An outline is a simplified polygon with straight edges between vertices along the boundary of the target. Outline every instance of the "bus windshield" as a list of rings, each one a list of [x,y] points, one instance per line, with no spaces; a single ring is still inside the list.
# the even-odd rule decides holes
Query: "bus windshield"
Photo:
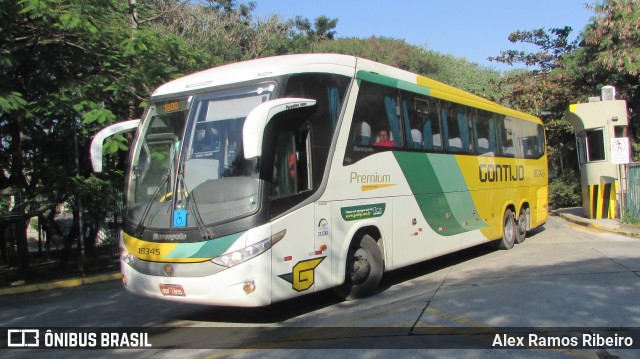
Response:
[[[179,101],[152,105],[148,115],[149,119],[143,128],[133,157],[127,204],[128,209],[127,218],[140,228],[200,227],[205,224],[216,224],[255,211],[258,205],[258,159],[246,160],[242,152],[242,135],[245,118],[256,106],[271,99],[275,83],[262,83],[239,88],[193,96],[188,116],[185,110],[187,106]],[[165,108],[177,110],[166,113]]]

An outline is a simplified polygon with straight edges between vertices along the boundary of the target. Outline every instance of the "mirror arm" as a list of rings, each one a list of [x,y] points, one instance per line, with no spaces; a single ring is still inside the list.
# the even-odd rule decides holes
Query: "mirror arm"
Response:
[[[99,131],[94,137],[91,143],[90,154],[93,170],[96,173],[102,172],[102,165],[103,143],[106,138],[118,134],[130,131],[137,128],[140,122],[140,119],[134,119],[121,122],[111,125]]]
[[[316,100],[303,98],[280,98],[262,103],[252,110],[247,117],[243,129],[243,148],[245,159],[259,158],[262,154],[262,146],[265,128],[271,119],[280,112],[313,106],[316,104]]]

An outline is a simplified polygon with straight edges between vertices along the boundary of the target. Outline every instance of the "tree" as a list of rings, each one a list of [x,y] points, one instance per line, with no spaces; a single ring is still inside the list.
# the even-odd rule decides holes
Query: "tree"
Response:
[[[333,40],[337,31],[334,30],[338,23],[338,19],[331,19],[325,16],[321,16],[316,18],[313,25],[311,23],[308,19],[299,16],[294,19],[295,28],[300,31],[301,35],[305,36],[309,42],[314,42],[328,40]]]
[[[5,134],[0,143],[0,161],[4,169],[0,175],[0,189],[12,189],[33,197],[39,194],[54,195],[54,202],[88,203],[93,194],[78,191],[83,182],[90,178],[88,155],[88,144],[91,136],[100,128],[117,120],[139,114],[141,106],[154,88],[172,77],[202,68],[209,58],[200,51],[187,48],[185,42],[177,36],[167,36],[157,31],[141,29],[133,14],[149,14],[149,2],[128,3],[120,0],[89,2],[78,0],[24,0],[18,1],[0,0],[0,34],[4,41],[0,43],[0,74],[4,80],[0,85],[0,127]],[[19,219],[11,222],[17,234],[18,260],[22,272],[26,272],[29,258],[26,243],[26,220]],[[74,209],[74,230],[65,243],[65,254],[70,255],[72,241],[77,240],[81,249],[80,214],[77,205]]]
[[[347,54],[361,57],[383,63],[409,71],[423,75],[487,98],[494,99],[498,97],[496,89],[491,83],[499,79],[499,73],[495,71],[453,56],[440,54],[421,47],[408,44],[404,40],[381,37],[371,37],[366,39],[352,38],[343,38],[335,40],[326,40],[315,43],[312,48],[313,52],[323,52]]]
[[[589,6],[596,14],[592,23],[587,26],[584,35],[584,49],[574,61],[580,65],[588,65],[590,81],[600,87],[606,85],[615,85],[619,99],[625,99],[629,108],[629,130],[636,143],[640,140],[640,127],[637,123],[640,118],[640,6],[639,0],[606,0]]]
[[[312,20],[302,18],[284,19],[274,16],[256,19],[254,15],[255,3],[232,0],[108,0],[93,2],[81,0],[0,0],[0,100],[0,130],[3,134],[0,144],[0,191],[17,191],[32,199],[41,196],[51,197],[50,205],[39,209],[38,214],[51,237],[62,235],[54,220],[56,206],[62,203],[73,204],[74,228],[65,239],[64,259],[79,255],[71,248],[86,248],[91,251],[98,222],[120,197],[110,189],[123,187],[123,172],[129,138],[117,135],[106,144],[106,174],[96,177],[91,174],[88,148],[92,136],[100,129],[116,121],[140,116],[152,91],[161,84],[186,74],[226,63],[266,56],[302,52],[339,52],[359,55],[423,74],[491,98],[491,82],[498,74],[465,61],[409,45],[403,41],[383,38],[359,39],[336,39],[336,27],[338,20],[322,16]],[[22,272],[26,274],[29,263],[26,235],[27,218],[4,223],[17,235],[10,239],[19,249],[17,258]],[[82,229],[92,229],[87,237]]]
[[[97,55],[92,49],[103,44],[97,41],[99,27],[104,24],[113,23],[115,19],[101,15],[101,7],[75,1],[2,1],[0,7],[0,33],[4,40],[0,48],[0,71],[4,80],[0,86],[0,122],[8,135],[3,138],[0,156],[7,165],[2,175],[2,188],[10,188],[31,197],[41,190],[44,184],[61,189],[63,194],[69,187],[66,179],[75,173],[75,163],[68,160],[74,152],[73,141],[80,115],[74,110],[74,103],[78,100],[79,84],[97,70]],[[17,235],[18,261],[20,269],[24,272],[28,267],[28,253],[26,243],[27,218],[11,222]],[[107,6],[116,6],[110,2]]]
[[[569,39],[573,29],[568,26],[561,28],[552,28],[547,31],[543,28],[526,31],[518,30],[510,34],[508,38],[510,42],[515,43],[520,42],[527,43],[539,48],[539,52],[529,52],[514,50],[501,51],[501,55],[494,57],[490,57],[489,60],[504,63],[510,65],[517,63],[521,63],[529,67],[534,67],[533,72],[549,72],[559,66],[561,61],[565,55],[570,54],[578,47],[579,39]]]
[[[530,70],[508,73],[499,85],[509,89],[501,101],[521,110],[537,114],[545,114],[544,119],[547,132],[550,167],[563,171],[577,169],[573,131],[562,118],[570,103],[585,102],[588,97],[599,93],[602,86],[611,84],[615,86],[620,99],[626,99],[629,110],[629,126],[633,141],[637,143],[640,127],[636,124],[640,110],[639,88],[640,58],[640,27],[640,3],[636,0],[603,0],[589,7],[597,14],[578,38],[570,41],[570,28],[526,31],[516,31],[508,38],[513,42],[526,42],[534,45],[539,51],[530,53],[508,50],[491,59],[509,64],[521,63],[534,68]]]

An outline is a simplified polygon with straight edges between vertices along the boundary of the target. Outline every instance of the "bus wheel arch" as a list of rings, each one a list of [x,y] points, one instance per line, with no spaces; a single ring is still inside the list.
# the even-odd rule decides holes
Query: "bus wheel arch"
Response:
[[[527,202],[524,202],[520,208],[515,224],[516,224],[515,237],[515,243],[519,244],[525,241],[526,237],[527,231],[530,227],[530,210],[529,206]]]
[[[374,294],[379,285],[384,269],[384,265],[382,241],[379,230],[375,227],[365,227],[358,230],[353,236],[347,252],[343,284],[335,288],[335,291],[339,297],[345,300],[352,300],[366,297]]]

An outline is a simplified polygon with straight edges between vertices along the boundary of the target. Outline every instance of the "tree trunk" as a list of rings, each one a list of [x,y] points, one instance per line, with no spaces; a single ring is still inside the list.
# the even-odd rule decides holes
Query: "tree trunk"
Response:
[[[18,263],[19,277],[24,280],[27,276],[29,271],[29,257],[28,242],[27,237],[28,219],[22,218],[18,218],[11,223],[14,229],[14,233],[16,241],[17,251],[17,265]]]

